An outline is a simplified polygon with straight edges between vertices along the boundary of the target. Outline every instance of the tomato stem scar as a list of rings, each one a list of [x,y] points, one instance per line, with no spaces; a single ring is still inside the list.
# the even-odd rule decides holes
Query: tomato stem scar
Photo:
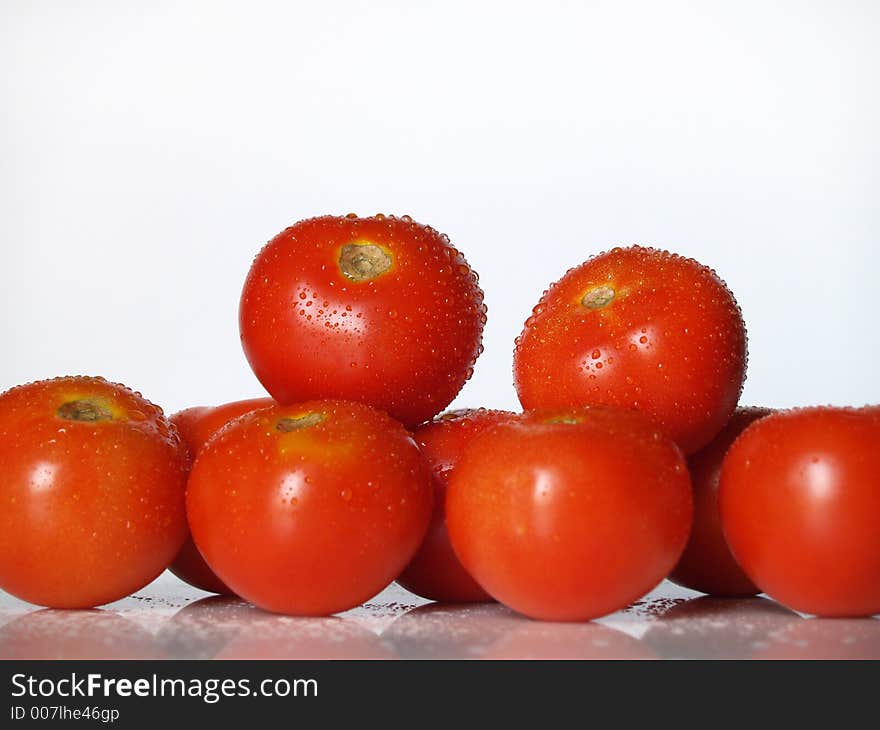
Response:
[[[353,243],[343,246],[340,253],[338,265],[342,273],[351,280],[357,282],[368,281],[377,278],[388,271],[392,267],[393,257],[377,245],[366,243]]]
[[[58,417],[67,420],[85,422],[93,422],[109,420],[113,420],[113,415],[111,411],[94,400],[82,399],[65,402],[59,407],[56,413]]]
[[[581,300],[581,304],[588,309],[593,310],[603,308],[613,301],[616,292],[611,286],[605,285],[601,285],[586,292]]]
[[[313,412],[301,416],[291,417],[287,417],[279,419],[275,427],[279,432],[286,433],[312,427],[323,421],[325,417],[322,413]]]

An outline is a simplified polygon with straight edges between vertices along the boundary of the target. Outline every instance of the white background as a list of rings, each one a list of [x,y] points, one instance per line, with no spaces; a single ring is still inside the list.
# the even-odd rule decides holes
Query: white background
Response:
[[[742,304],[750,334],[750,367],[744,402],[777,405],[880,402],[878,300],[880,169],[880,2],[435,2],[57,2],[0,0],[0,184],[0,388],[65,373],[101,374],[134,387],[169,410],[262,394],[240,350],[237,327],[238,294],[251,259],[268,238],[298,219],[324,213],[406,213],[449,234],[480,274],[490,310],[483,357],[458,404],[515,407],[510,374],[513,340],[543,289],[569,267],[616,243],[649,243],[695,257],[719,271]]]

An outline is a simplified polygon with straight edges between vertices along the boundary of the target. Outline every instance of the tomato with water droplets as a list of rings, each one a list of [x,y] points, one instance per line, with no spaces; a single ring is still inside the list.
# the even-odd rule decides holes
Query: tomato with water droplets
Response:
[[[750,580],[771,597],[796,611],[830,617],[859,617],[880,613],[880,412],[876,409],[814,407],[776,412],[750,425],[733,444],[722,465],[719,487],[719,501],[723,531],[733,554]]]
[[[743,387],[747,359],[745,326],[739,307],[723,281],[712,270],[695,261],[664,251],[636,246],[603,252],[569,271],[544,294],[517,341],[514,369],[516,386],[523,408],[607,405],[643,411],[669,432],[685,453],[692,453],[711,441],[732,415]]]
[[[409,427],[431,419],[452,401],[471,374],[480,351],[486,312],[477,276],[445,236],[408,218],[379,215],[369,218],[327,216],[304,220],[282,231],[265,246],[254,261],[243,288],[239,311],[242,345],[255,374],[276,401],[288,404],[316,398],[341,398],[365,403],[386,411]]]
[[[718,501],[718,483],[723,459],[735,440],[749,424],[773,412],[766,408],[738,408],[729,422],[709,444],[688,458],[694,493],[695,509],[693,529],[683,555],[669,577],[674,582],[685,587],[716,596],[743,597],[754,595],[761,592],[741,569],[731,553],[722,530]]]
[[[561,621],[588,620],[621,609],[656,586],[675,565],[687,541],[692,519],[692,494],[685,461],[678,447],[642,414],[608,407],[554,411],[536,411],[489,427],[472,441],[451,475],[446,502],[446,519],[450,540],[464,567],[490,595],[513,609],[534,618]]]
[[[228,403],[217,407],[192,407],[174,414],[169,418],[177,429],[182,441],[190,467],[198,453],[216,432],[234,418],[275,403],[271,398],[255,398]],[[207,565],[189,536],[168,570],[181,579],[199,589],[220,594],[230,594],[230,590],[213,572]]]
[[[360,403],[320,400],[292,406],[263,408],[235,419],[211,438],[196,458],[187,487],[188,516],[195,545],[213,571],[234,593],[269,611],[297,615],[326,615],[353,608],[379,592],[396,578],[418,549],[431,518],[433,490],[430,469],[409,432],[384,413]]]
[[[18,386],[0,395],[0,462],[4,466],[0,487],[0,588],[26,601],[55,608],[88,608],[118,600],[145,586],[167,568],[186,538],[185,494],[186,462],[179,438],[160,409],[126,387],[92,377],[65,377]]]
[[[490,601],[491,597],[466,571],[456,556],[449,541],[445,518],[445,498],[448,482],[463,452],[472,440],[490,426],[514,417],[513,413],[482,408],[453,411],[439,417],[415,430],[414,437],[433,468],[434,480],[434,513],[424,541],[418,552],[398,579],[398,583],[410,591],[429,599],[446,602],[467,602]]]

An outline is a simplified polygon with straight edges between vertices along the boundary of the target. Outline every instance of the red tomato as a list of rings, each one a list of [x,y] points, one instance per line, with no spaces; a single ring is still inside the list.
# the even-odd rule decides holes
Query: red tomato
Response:
[[[452,474],[447,494],[446,515],[450,540],[462,564],[486,591],[507,606],[534,618],[561,621],[592,619],[624,607],[659,583],[675,565],[687,541],[692,515],[691,486],[685,462],[678,448],[639,413],[597,408],[555,412],[535,412],[492,427],[474,439]]]
[[[233,402],[216,407],[192,407],[172,415],[170,419],[179,432],[190,466],[198,453],[211,436],[231,420],[257,409],[273,405],[274,401],[270,398],[258,398]],[[189,536],[168,570],[186,582],[200,589],[220,594],[230,594],[230,590],[213,572],[207,565]]]
[[[754,595],[761,592],[744,573],[731,554],[722,530],[718,501],[718,483],[722,461],[733,442],[748,425],[772,412],[766,408],[738,408],[729,422],[709,444],[688,459],[694,493],[694,523],[688,543],[678,564],[669,577],[673,582],[688,588],[717,596],[738,597]]]
[[[875,411],[825,407],[815,407],[776,413],[754,423],[737,439],[724,461],[718,490],[723,530],[734,556],[751,580],[771,597],[798,611],[825,616],[867,616],[880,612],[880,413]]]
[[[520,401],[525,409],[602,404],[643,411],[665,428],[685,453],[692,453],[708,443],[726,423],[736,407],[746,372],[746,333],[741,313],[732,294],[715,272],[697,262],[663,251],[635,246],[605,252],[570,270],[543,295],[516,344],[514,374]]]
[[[275,612],[302,615],[327,615],[357,606],[393,581],[416,552],[428,526],[432,509],[431,470],[408,431],[385,414],[362,404],[326,400],[285,407],[264,408],[236,419],[210,439],[198,456],[190,476],[187,494],[188,513],[193,539],[210,567],[236,594],[262,608]]]
[[[403,587],[423,597],[442,602],[475,602],[492,600],[488,593],[480,587],[461,565],[450,544],[445,521],[445,498],[448,481],[465,447],[489,426],[514,417],[511,412],[477,409],[450,412],[419,428],[414,433],[415,438],[434,470],[434,512],[427,534],[420,549],[397,581]]]
[[[256,257],[244,286],[240,307],[241,336],[246,356],[259,380],[279,403],[294,403],[317,398],[340,398],[366,403],[386,411],[410,427],[432,418],[452,401],[471,374],[479,352],[486,310],[476,274],[445,236],[406,217],[378,216],[367,218],[326,216],[302,221],[275,236]]]
[[[184,501],[186,466],[179,439],[160,409],[128,389],[99,378],[67,377],[20,386],[0,395],[0,461],[3,465],[3,478],[0,482],[0,587],[26,601],[56,608],[87,608],[118,600],[145,586],[166,569],[181,546],[187,533]]]

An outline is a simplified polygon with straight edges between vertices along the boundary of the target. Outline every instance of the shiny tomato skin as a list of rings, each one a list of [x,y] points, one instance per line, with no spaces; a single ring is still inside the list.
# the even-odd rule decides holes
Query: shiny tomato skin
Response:
[[[431,470],[409,432],[384,413],[360,403],[327,400],[260,409],[234,420],[210,439],[197,457],[188,481],[187,504],[192,537],[209,566],[234,593],[268,611],[295,615],[329,615],[361,604],[392,582],[416,552],[427,529],[432,509]]]
[[[286,404],[324,398],[355,400],[380,408],[410,427],[428,420],[449,405],[469,377],[480,351],[486,309],[477,276],[445,236],[406,217],[382,216],[363,218],[327,216],[303,220],[279,233],[259,252],[244,283],[239,312],[242,345],[256,376],[276,400]]]
[[[760,589],[744,574],[731,553],[723,533],[718,502],[718,483],[723,459],[735,440],[750,424],[772,412],[769,408],[743,407],[737,409],[730,421],[710,443],[687,459],[694,492],[694,523],[687,546],[669,579],[679,585],[711,595],[723,597],[746,597],[760,593]]]
[[[423,597],[442,602],[481,602],[493,600],[466,571],[456,556],[449,541],[445,519],[445,496],[450,477],[461,455],[472,439],[492,425],[514,417],[514,413],[480,408],[449,412],[416,429],[413,435],[433,468],[434,510],[430,526],[421,547],[397,581],[403,587]]]
[[[674,566],[686,543],[692,519],[692,495],[686,464],[679,448],[641,414],[605,408],[529,412],[516,420],[495,425],[473,440],[452,474],[447,493],[446,514],[450,540],[462,564],[490,595],[514,610],[536,619],[563,621],[589,620],[623,608],[658,584]]]
[[[775,413],[749,426],[736,441],[723,462],[719,488],[719,498],[723,530],[733,554],[749,578],[772,598],[797,611],[829,617],[854,617],[880,614],[880,413],[866,409],[811,407]]]
[[[256,398],[232,402],[215,407],[192,407],[173,414],[170,419],[177,429],[188,458],[189,469],[198,453],[211,436],[233,419],[257,409],[274,405],[275,401],[270,398]],[[168,570],[182,580],[199,589],[219,594],[228,594],[233,593],[213,572],[204,560],[189,536]]]
[[[89,608],[118,600],[145,586],[166,569],[182,545],[187,533],[184,501],[186,470],[185,458],[177,434],[160,409],[126,387],[92,377],[65,377],[18,386],[0,395],[0,461],[3,465],[3,478],[0,482],[0,588],[26,601],[54,608]]]
[[[185,409],[174,414],[170,418],[178,431],[190,462],[194,461],[198,453],[212,436],[230,421],[238,417],[259,409],[277,404],[272,398],[264,397],[235,401],[214,407],[194,407]]]
[[[737,404],[745,377],[747,346],[743,317],[734,297],[714,271],[693,260],[656,249],[634,246],[605,252],[568,271],[541,299],[517,341],[514,366],[515,382],[521,403],[525,409],[587,405],[607,405],[643,411],[668,432],[687,455],[707,444],[730,418]]]

